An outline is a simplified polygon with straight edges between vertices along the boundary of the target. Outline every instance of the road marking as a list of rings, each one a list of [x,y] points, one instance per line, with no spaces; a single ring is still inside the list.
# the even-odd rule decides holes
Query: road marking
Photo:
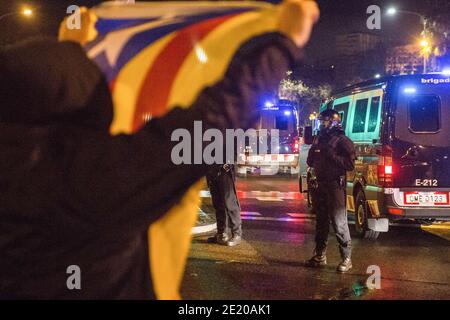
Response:
[[[217,229],[217,226],[215,222],[213,223],[211,223],[193,227],[191,230],[191,234],[194,235],[198,235],[206,233],[208,233]],[[198,208],[198,212],[199,216],[206,215],[207,215],[199,206]]]
[[[304,200],[304,195],[298,192],[291,192],[269,191],[239,191],[238,189],[237,193],[239,199],[255,199],[261,201],[272,201],[295,200]],[[200,198],[211,198],[211,193],[207,190],[200,190]]]
[[[197,226],[192,228],[191,233],[193,235],[197,235],[201,234],[208,233],[217,229],[217,227],[216,223],[212,223],[214,224],[210,224],[201,226]]]
[[[240,219],[244,220],[259,221],[268,221],[283,222],[287,222],[300,223],[311,220],[310,218],[290,218],[286,217],[280,218],[271,217],[257,216],[244,216]]]
[[[427,232],[442,238],[448,241],[450,241],[450,222],[443,222],[445,223],[440,223],[432,225],[427,226],[423,225],[422,224],[421,229]]]
[[[292,200],[299,200],[304,199],[303,195],[301,193],[297,192],[290,192],[270,191],[237,191],[239,199],[255,199],[262,201],[266,201],[268,200],[259,200],[261,199],[269,199]]]
[[[240,244],[234,247],[230,247],[207,242],[207,237],[197,237],[191,244],[191,248],[189,258],[213,261],[217,264],[240,263],[259,265],[268,265],[268,263],[265,259],[249,242],[245,241],[245,232],[244,234],[244,238]]]
[[[289,217],[282,217],[278,218],[272,217],[264,217],[260,212],[245,211],[241,211],[241,220],[264,221],[286,222],[299,223],[307,221],[315,220],[315,215],[307,213],[284,213]],[[450,222],[438,223],[430,226],[422,225],[413,225],[390,222],[390,227],[407,228],[420,228],[424,231],[444,239],[450,242]],[[210,232],[216,229],[216,223],[207,225],[194,227],[191,233],[195,235]],[[272,198],[268,197],[270,199],[264,199],[264,197],[260,197],[259,201],[283,201],[278,199],[276,200]],[[209,195],[209,191],[203,190],[201,195],[205,196]],[[349,220],[347,224],[352,225],[355,224],[354,220]],[[204,214],[204,213],[200,208],[199,210]],[[257,192],[261,193],[263,192],[259,191]]]
[[[257,212],[241,211],[241,216],[261,216],[261,213]]]
[[[257,197],[255,198],[259,201],[273,201],[277,202],[275,201],[282,202],[283,200],[284,199],[277,197]]]
[[[287,215],[294,218],[314,218],[315,216],[314,214],[304,213],[286,213],[286,215]]]

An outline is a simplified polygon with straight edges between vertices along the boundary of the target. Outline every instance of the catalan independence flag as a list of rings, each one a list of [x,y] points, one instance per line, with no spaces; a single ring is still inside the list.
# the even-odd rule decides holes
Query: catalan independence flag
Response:
[[[128,5],[114,2],[107,2],[91,9],[82,9],[82,30],[67,29],[67,18],[60,27],[60,40],[76,40],[83,44],[89,57],[95,61],[105,74],[110,86],[114,103],[114,119],[111,129],[111,134],[132,133],[152,118],[162,116],[173,106],[189,107],[202,89],[220,80],[237,49],[250,38],[276,29],[278,6],[263,2],[240,1],[236,2],[142,2]],[[162,218],[149,228],[150,259],[152,279],[157,297],[161,299],[178,299],[180,286],[189,249],[191,228],[196,223],[199,193],[203,186],[202,182],[190,189],[181,202]]]

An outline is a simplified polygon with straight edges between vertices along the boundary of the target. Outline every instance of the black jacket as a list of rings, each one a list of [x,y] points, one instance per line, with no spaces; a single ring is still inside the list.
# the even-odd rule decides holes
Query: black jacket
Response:
[[[162,118],[152,120],[134,135],[110,136],[108,131],[113,115],[112,101],[106,81],[97,66],[87,58],[81,47],[74,43],[49,40],[38,40],[15,46],[0,53],[0,299],[28,298],[99,299],[146,299],[154,297],[150,278],[147,237],[147,227],[178,202],[192,184],[207,173],[208,165],[174,165],[171,160],[171,151],[176,142],[170,142],[173,129],[185,128],[193,133],[193,121],[202,120],[204,129],[249,128],[258,117],[257,107],[260,96],[277,88],[279,82],[300,56],[298,50],[290,40],[279,34],[273,33],[256,38],[244,45],[237,53],[223,79],[213,86],[203,90],[190,109],[175,108]],[[70,264],[81,267],[82,289],[69,291],[66,286],[67,268]]]
[[[354,169],[355,151],[353,143],[345,134],[343,130],[336,128],[334,128],[327,132],[322,132],[316,136],[310,149],[308,154],[307,161],[308,166],[314,168],[314,173],[318,181],[338,181],[340,176],[345,176],[347,171],[351,171]]]

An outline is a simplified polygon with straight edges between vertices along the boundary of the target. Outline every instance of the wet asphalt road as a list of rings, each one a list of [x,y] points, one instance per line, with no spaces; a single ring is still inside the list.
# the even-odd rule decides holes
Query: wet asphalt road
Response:
[[[338,274],[335,270],[339,257],[336,240],[332,232],[329,237],[328,264],[325,268],[317,270],[304,267],[303,262],[310,257],[314,247],[314,216],[310,215],[302,195],[298,193],[298,180],[285,177],[251,177],[238,179],[238,190],[242,211],[244,235],[243,244],[233,248],[206,243],[207,236],[194,237],[182,287],[182,294],[185,299],[384,299],[450,299],[450,225],[442,225],[435,228],[425,230],[419,226],[391,226],[389,232],[381,234],[377,241],[353,238],[353,269],[347,274]],[[381,273],[381,289],[356,291],[356,295],[351,289],[359,282],[364,284],[369,276],[366,270],[370,266],[379,266]],[[205,191],[201,210],[209,213],[213,212],[210,199]]]

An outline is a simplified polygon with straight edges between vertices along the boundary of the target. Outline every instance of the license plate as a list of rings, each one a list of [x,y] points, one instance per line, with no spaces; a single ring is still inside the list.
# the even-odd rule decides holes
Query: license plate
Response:
[[[449,192],[406,192],[404,195],[405,204],[410,205],[426,206],[430,206],[449,205]]]

